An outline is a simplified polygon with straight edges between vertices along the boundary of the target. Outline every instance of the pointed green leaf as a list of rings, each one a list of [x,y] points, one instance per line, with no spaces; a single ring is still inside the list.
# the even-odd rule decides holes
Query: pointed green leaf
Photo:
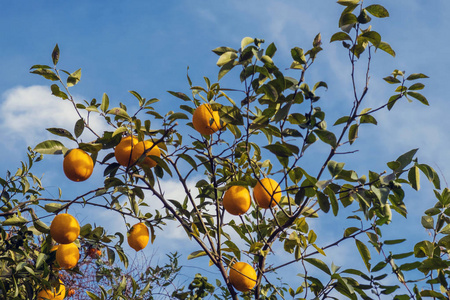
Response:
[[[419,168],[416,166],[415,166],[411,168],[408,173],[408,180],[409,180],[411,185],[413,188],[414,189],[418,191],[420,188],[420,175]]]
[[[344,32],[338,32],[334,34],[333,34],[330,40],[330,42],[339,41],[343,41],[348,40],[352,41],[351,37],[346,33]]]
[[[176,97],[185,101],[190,101],[190,98],[188,96],[181,92],[178,92],[168,91],[170,94]]]
[[[426,105],[429,105],[428,101],[422,94],[415,92],[407,92],[407,96],[408,95],[418,100],[422,103]]]
[[[378,49],[380,49],[384,51],[394,57],[396,56],[396,54],[395,52],[388,43],[381,41],[379,45],[378,44]]]
[[[81,77],[81,69],[79,69],[72,73],[71,73],[67,79],[67,87],[71,87],[75,85],[80,81]]]
[[[105,92],[102,97],[102,102],[100,106],[101,111],[106,112],[107,112],[109,105],[109,98],[107,94]]]
[[[321,260],[314,258],[305,258],[304,260],[321,270],[329,275],[331,275],[331,272],[327,265]]]
[[[363,259],[365,265],[368,271],[370,271],[371,266],[370,262],[371,256],[370,252],[367,247],[364,243],[357,239],[356,238],[355,242],[362,259]]]
[[[371,15],[375,17],[382,18],[389,17],[389,13],[386,8],[383,7],[383,6],[376,4],[372,4],[374,5],[370,5],[365,8]]]
[[[33,150],[34,151],[43,154],[53,154],[51,155],[58,154],[64,154],[68,149],[60,142],[56,140],[48,140],[37,144]]]
[[[428,76],[422,73],[414,73],[410,75],[405,79],[408,80],[415,80],[425,78],[429,78]]]
[[[220,67],[230,62],[235,60],[238,56],[234,51],[230,51],[222,54],[219,58],[216,64]]]

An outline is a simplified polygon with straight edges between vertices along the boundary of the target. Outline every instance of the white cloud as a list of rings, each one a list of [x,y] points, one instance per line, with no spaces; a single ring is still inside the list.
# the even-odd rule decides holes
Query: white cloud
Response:
[[[49,87],[36,85],[27,87],[21,86],[17,86],[6,91],[1,95],[2,101],[0,104],[0,114],[1,118],[0,125],[0,139],[12,141],[8,144],[12,147],[17,143],[24,143],[27,145],[33,146],[37,143],[49,138],[58,139],[58,137],[51,134],[44,129],[54,127],[63,128],[73,132],[74,124],[79,118],[72,105],[69,101],[64,101],[52,95]],[[97,129],[103,129],[102,125],[94,118],[90,125]]]

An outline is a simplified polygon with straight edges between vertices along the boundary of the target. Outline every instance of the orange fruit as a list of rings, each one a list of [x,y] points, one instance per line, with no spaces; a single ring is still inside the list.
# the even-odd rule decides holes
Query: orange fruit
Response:
[[[281,201],[281,189],[277,182],[270,178],[264,178],[257,182],[257,183],[253,190],[253,197],[260,207],[265,209],[275,206],[277,202]]]
[[[67,297],[71,297],[75,295],[75,290],[73,288],[69,288],[68,292],[67,293]]]
[[[241,215],[247,212],[250,207],[251,203],[251,199],[250,194],[247,188],[242,186],[230,186],[225,193],[223,199],[223,206],[227,212],[233,215]]]
[[[80,226],[77,220],[73,216],[69,214],[63,213],[64,214],[59,214],[55,216],[50,226],[50,235],[57,243],[62,244],[69,244],[76,240],[80,232]]]
[[[128,137],[123,137],[121,141],[119,143],[115,148],[115,153],[114,151],[115,157],[116,159],[119,164],[126,167],[133,163],[132,156],[132,151],[134,147],[138,142],[138,138],[131,136],[126,136]]]
[[[94,248],[90,248],[89,250],[88,248],[87,255],[89,256],[93,259],[96,259],[102,255],[102,254],[101,250]]]
[[[148,140],[145,141],[142,141],[137,143],[134,148],[132,154],[132,158],[133,162],[137,161],[144,153],[146,150],[151,149],[146,154],[147,158],[146,156],[139,164],[142,166],[146,166],[150,168],[151,168],[157,165],[157,164],[154,160],[147,156],[155,156],[160,157],[161,153],[159,147],[152,142]]]
[[[229,279],[231,283],[235,289],[242,292],[246,292],[252,289],[256,284],[257,277],[256,272],[252,266],[244,262],[237,262],[230,267],[229,275]]]
[[[134,249],[135,251],[139,251],[145,248],[148,243],[149,239],[149,231],[147,227],[144,223],[138,223],[134,225],[133,225],[130,230],[128,234],[127,240],[130,247]]]
[[[210,135],[223,127],[224,127],[223,123],[221,127],[219,114],[217,111],[213,111],[209,104],[202,104],[195,109],[192,120],[193,124],[195,130],[204,135]]]
[[[65,156],[63,162],[63,169],[66,176],[70,180],[78,182],[87,180],[91,175],[93,171],[94,165],[92,158],[84,151],[80,149],[71,149]]]
[[[65,287],[62,281],[60,279],[59,281],[60,285],[56,288],[48,289],[44,289],[39,292],[37,296],[37,300],[60,300],[64,299],[65,295]]]
[[[73,243],[69,243],[71,244],[60,244],[56,252],[56,260],[61,268],[66,269],[70,269],[76,266],[80,257],[79,251],[77,246]]]

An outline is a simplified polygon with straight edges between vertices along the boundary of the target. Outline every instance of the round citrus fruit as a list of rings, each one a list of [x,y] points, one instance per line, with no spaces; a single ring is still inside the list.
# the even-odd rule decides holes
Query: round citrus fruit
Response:
[[[213,111],[209,104],[202,104],[196,108],[193,114],[193,120],[192,118],[193,125],[195,130],[204,135],[210,135],[215,132],[221,128],[220,119],[219,115],[217,111]]]
[[[65,295],[65,287],[62,281],[60,280],[59,279],[60,284],[59,287],[50,289],[44,289],[39,292],[37,296],[37,300],[60,300],[64,299]]]
[[[84,151],[80,149],[71,149],[65,156],[63,162],[63,169],[66,177],[73,181],[79,182],[87,180],[91,175],[93,171],[94,165],[92,158]]]
[[[160,157],[161,153],[159,147],[152,142],[148,140],[145,141],[142,141],[137,143],[134,148],[132,154],[132,158],[133,162],[137,161],[144,153],[146,150],[150,149],[146,154],[147,158],[146,156],[139,164],[151,168],[157,165],[157,164],[154,160],[147,156],[155,156]]]
[[[145,248],[148,243],[149,239],[149,231],[147,227],[144,223],[138,223],[134,225],[133,225],[130,230],[128,234],[127,240],[130,247],[134,249],[135,251],[139,251]]]
[[[78,262],[80,256],[78,248],[74,243],[69,243],[71,244],[60,244],[56,252],[56,260],[61,268],[66,269],[70,269],[76,266]]]
[[[242,186],[230,186],[225,193],[223,199],[223,206],[227,212],[233,215],[241,215],[247,212],[250,207],[251,203],[251,198],[248,189]]]
[[[115,150],[114,154],[117,161],[120,165],[127,167],[131,164],[133,163],[132,156],[132,149],[133,151],[135,145],[138,143],[138,139],[132,136],[126,136],[128,137],[123,137],[122,139],[116,147]]]
[[[80,232],[80,226],[77,220],[73,216],[69,214],[64,213],[62,214],[58,214],[53,220],[50,226],[50,235],[57,243],[62,244],[69,244],[76,240]]]
[[[253,190],[253,197],[261,208],[265,208],[266,210],[270,206],[275,206],[277,202],[281,201],[281,189],[277,182],[270,178],[264,178],[257,182],[257,183]]]
[[[255,286],[257,277],[256,273],[252,266],[244,262],[237,262],[230,267],[229,275],[229,279],[231,283],[235,289],[242,292],[246,292],[250,290]]]

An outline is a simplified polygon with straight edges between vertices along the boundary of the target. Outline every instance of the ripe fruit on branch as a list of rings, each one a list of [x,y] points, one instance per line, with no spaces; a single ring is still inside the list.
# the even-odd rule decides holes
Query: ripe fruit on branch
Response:
[[[149,231],[147,227],[144,223],[138,223],[134,225],[133,225],[129,231],[127,238],[128,243],[130,247],[134,249],[135,251],[139,251],[145,248],[148,243],[149,239]]]
[[[229,275],[229,279],[231,283],[235,289],[242,292],[246,292],[252,289],[256,285],[256,281],[257,277],[256,273],[252,266],[244,262],[237,262],[230,267]]]
[[[100,249],[93,248],[89,248],[87,252],[87,255],[93,259],[96,259],[102,255],[102,253]]]
[[[123,137],[121,141],[119,143],[115,148],[115,150],[114,154],[117,161],[120,165],[127,167],[133,163],[132,156],[132,152],[135,146],[138,142],[138,138],[131,136],[126,136],[128,137]]]
[[[64,285],[62,281],[60,280],[59,279],[60,284],[59,287],[50,289],[44,289],[39,292],[37,296],[37,300],[60,300],[64,299],[66,290]]]
[[[213,111],[209,104],[202,104],[195,109],[192,120],[193,124],[195,130],[204,135],[210,135],[220,129],[226,126],[225,124],[221,123],[218,111]]]
[[[64,213],[59,215],[55,216],[50,226],[50,235],[57,243],[62,244],[69,244],[76,240],[80,232],[80,226],[77,220],[73,216],[69,214]]]
[[[257,182],[257,183],[253,190],[253,197],[260,207],[265,209],[275,206],[277,202],[280,202],[281,198],[281,189],[278,183],[274,180],[270,178],[264,178]]]
[[[56,260],[61,268],[66,269],[70,269],[76,266],[78,262],[80,256],[78,248],[74,243],[69,243],[71,244],[63,244],[59,245],[57,250],[56,253]]]
[[[248,189],[242,186],[231,186],[225,193],[223,199],[223,206],[227,212],[233,215],[241,215],[247,212],[250,207],[251,203],[251,198]]]
[[[139,165],[148,167],[149,168],[155,167],[157,164],[154,160],[149,157],[150,156],[155,156],[160,157],[161,153],[159,147],[152,142],[153,141],[145,140],[147,141],[142,141],[137,143],[134,148],[132,152],[132,161],[133,163],[137,161],[144,153],[146,151],[146,156],[140,163],[139,161]]]
[[[82,150],[77,148],[78,149],[73,149],[68,151],[65,156],[63,162],[63,169],[66,176],[70,180],[78,182],[87,180],[91,175],[93,171],[94,165],[93,161],[89,154]]]

